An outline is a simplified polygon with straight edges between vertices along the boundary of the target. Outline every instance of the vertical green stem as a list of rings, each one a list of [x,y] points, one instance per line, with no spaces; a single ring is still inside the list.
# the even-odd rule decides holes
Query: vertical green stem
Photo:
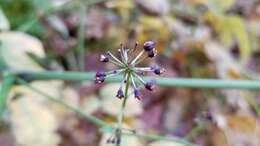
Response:
[[[79,46],[78,47],[79,51],[78,49],[78,59],[79,69],[80,71],[84,71],[85,65],[85,40],[84,42],[85,38],[85,25],[87,6],[81,2],[79,2],[80,4],[80,11],[79,9],[80,17],[80,25],[78,31]]]
[[[122,132],[121,132],[123,120],[125,108],[126,106],[126,102],[128,98],[128,93],[130,82],[130,73],[128,73],[127,76],[125,91],[124,94],[125,92],[125,94],[122,104],[120,112],[118,119],[118,128],[116,134],[117,139],[121,140]],[[120,146],[121,145],[121,141],[120,143],[116,143],[117,146]]]
[[[5,74],[4,76],[2,85],[0,91],[0,117],[2,117],[2,115],[6,107],[6,100],[15,80],[15,77],[14,76],[9,74]]]

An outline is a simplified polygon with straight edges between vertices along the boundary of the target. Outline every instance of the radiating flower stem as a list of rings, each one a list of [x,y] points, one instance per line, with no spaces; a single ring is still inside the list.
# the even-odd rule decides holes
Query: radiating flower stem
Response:
[[[128,94],[130,82],[130,76],[131,76],[129,72],[127,75],[125,90],[124,95],[124,96],[120,112],[118,119],[118,133],[116,133],[117,139],[121,140],[122,132],[121,132],[123,121],[124,115],[126,104],[128,98]],[[117,146],[120,146],[121,145],[121,141],[120,143],[116,143]]]

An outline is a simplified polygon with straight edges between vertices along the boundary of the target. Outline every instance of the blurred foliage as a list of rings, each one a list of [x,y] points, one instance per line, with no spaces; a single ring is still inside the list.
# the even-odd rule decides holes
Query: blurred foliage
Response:
[[[143,42],[147,40],[153,40],[157,42],[158,56],[156,61],[147,60],[143,63],[147,65],[156,63],[166,68],[165,76],[172,77],[188,77],[229,79],[259,79],[260,67],[260,51],[259,47],[260,31],[260,3],[256,0],[0,0],[0,70],[23,71],[79,71],[82,63],[85,71],[93,71],[112,67],[98,62],[99,53],[106,50],[117,51],[121,43],[126,44],[126,47],[133,47],[136,41],[140,42],[138,49],[142,49]],[[152,94],[144,91],[140,102],[131,97],[126,108],[125,127],[141,133],[166,135],[184,138],[196,144],[204,146],[232,146],[236,145],[259,146],[260,129],[259,124],[260,99],[258,91],[232,90],[223,89],[221,90],[158,88]],[[101,134],[96,126],[68,110],[50,101],[22,86],[16,84],[7,100],[9,111],[0,122],[0,146],[16,145],[27,146],[83,146],[87,145],[96,146],[107,145],[106,140],[112,135],[108,134]],[[65,81],[36,81],[29,84],[83,111],[94,115],[112,124],[116,122],[121,100],[114,98],[118,84],[112,84],[101,86],[88,82],[77,83]],[[124,136],[124,145],[147,146],[182,146],[182,144],[164,141],[147,141],[141,138]],[[78,51],[81,41],[83,48],[83,53]],[[82,5],[87,9],[82,12]]]

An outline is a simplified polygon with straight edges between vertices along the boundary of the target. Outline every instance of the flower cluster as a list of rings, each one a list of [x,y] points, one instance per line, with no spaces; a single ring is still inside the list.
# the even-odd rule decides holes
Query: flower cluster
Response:
[[[109,72],[99,71],[96,74],[96,83],[102,83],[106,80],[105,79],[116,75],[123,74],[123,79],[121,82],[120,87],[117,92],[116,97],[120,98],[120,99],[124,97],[125,96],[123,90],[122,91],[123,85],[127,82],[131,82],[131,84],[134,89],[134,96],[139,100],[141,96],[140,87],[143,86],[148,90],[151,91],[155,88],[155,82],[156,81],[152,80],[145,82],[141,76],[144,72],[152,72],[157,75],[161,75],[164,71],[164,69],[159,67],[160,66],[144,67],[137,67],[138,64],[142,61],[147,58],[153,58],[157,55],[157,51],[155,47],[156,43],[153,41],[147,41],[143,44],[142,49],[139,49],[138,44],[139,43],[136,43],[134,48],[131,49],[125,48],[122,44],[120,49],[118,49],[119,55],[121,57],[117,57],[114,55],[109,51],[105,54],[100,55],[100,61],[106,63],[110,62],[111,63],[118,67],[118,69]]]

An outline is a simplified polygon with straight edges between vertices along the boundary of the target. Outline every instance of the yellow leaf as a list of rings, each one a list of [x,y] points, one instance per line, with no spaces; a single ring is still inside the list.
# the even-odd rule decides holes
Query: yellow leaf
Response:
[[[251,49],[249,38],[249,34],[247,32],[246,27],[243,20],[240,17],[236,16],[235,16],[215,15],[215,14],[209,11],[205,13],[204,18],[213,28],[217,34],[218,34],[221,42],[228,48],[236,41],[238,42],[240,48],[241,56],[242,61],[244,62],[247,60],[248,60],[252,50]]]
[[[234,4],[235,0],[210,0],[208,1],[211,7],[219,10],[216,10],[222,12],[223,12],[228,9]]]
[[[137,33],[138,37],[137,41],[138,40],[142,43],[148,40],[156,40],[157,44],[157,48],[159,52],[163,51],[165,48],[170,38],[171,33],[170,32],[169,28],[166,25],[166,24],[161,18],[157,17],[148,16],[144,16],[139,19],[140,23],[137,30],[139,31]]]

